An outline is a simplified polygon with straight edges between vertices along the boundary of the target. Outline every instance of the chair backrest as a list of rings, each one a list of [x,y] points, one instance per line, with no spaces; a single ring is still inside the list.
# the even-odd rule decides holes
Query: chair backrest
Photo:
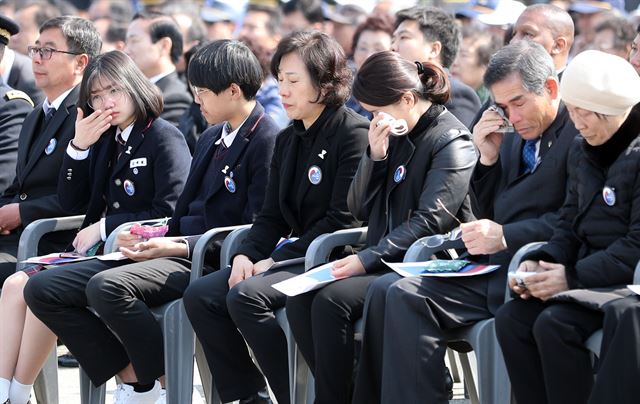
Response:
[[[364,244],[366,241],[368,227],[362,227],[360,228],[355,228],[339,230],[333,233],[322,234],[314,239],[307,249],[305,256],[305,271],[329,261],[329,258],[334,248],[341,246]]]
[[[509,273],[513,273],[516,272],[521,262],[524,255],[528,253],[536,250],[548,243],[546,242],[533,242],[527,244],[523,246],[515,253],[510,262],[508,270]],[[507,282],[506,286],[505,295],[505,302],[512,300],[511,290],[510,289]]]
[[[53,232],[77,229],[81,226],[84,220],[84,214],[75,216],[52,218],[35,220],[28,225],[23,231],[19,241],[17,259],[17,271],[22,269],[27,265],[21,262],[38,254],[38,244],[43,235]]]
[[[231,259],[242,243],[248,236],[250,231],[251,225],[247,225],[244,227],[242,227],[231,232],[225,239],[222,245],[220,255],[220,268],[224,267],[231,264]]]

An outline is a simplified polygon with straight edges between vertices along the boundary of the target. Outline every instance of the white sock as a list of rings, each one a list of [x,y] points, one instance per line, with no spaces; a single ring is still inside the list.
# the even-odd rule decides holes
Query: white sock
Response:
[[[32,385],[25,385],[20,383],[14,378],[12,379],[10,388],[9,397],[10,402],[14,404],[25,404],[29,401]]]
[[[8,400],[9,396],[10,384],[11,384],[10,380],[2,378],[0,378],[0,404],[4,403]]]

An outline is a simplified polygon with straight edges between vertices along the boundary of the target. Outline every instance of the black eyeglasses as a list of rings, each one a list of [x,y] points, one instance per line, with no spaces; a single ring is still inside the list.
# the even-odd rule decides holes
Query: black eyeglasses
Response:
[[[48,60],[52,58],[53,53],[61,53],[73,55],[79,55],[83,53],[72,52],[59,50],[52,48],[46,47],[28,46],[28,56],[33,59],[38,54],[42,60]]]

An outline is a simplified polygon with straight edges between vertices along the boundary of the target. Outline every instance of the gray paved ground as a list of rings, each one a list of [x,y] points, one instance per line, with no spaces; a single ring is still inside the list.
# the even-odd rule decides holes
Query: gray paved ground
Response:
[[[60,399],[59,404],[80,404],[79,381],[78,370],[74,369],[58,368],[59,384],[59,391]],[[454,388],[454,399],[449,403],[454,404],[467,404],[470,402],[464,399],[464,389],[462,383],[455,383]],[[197,368],[194,373],[194,385],[195,389],[194,398],[199,398],[202,400],[196,403],[195,399],[193,404],[204,404],[204,396]],[[116,387],[114,378],[107,383],[107,398],[106,403],[108,404],[112,402],[113,393]],[[67,350],[63,347],[59,347],[59,353],[63,353]],[[31,401],[35,404],[35,399]]]

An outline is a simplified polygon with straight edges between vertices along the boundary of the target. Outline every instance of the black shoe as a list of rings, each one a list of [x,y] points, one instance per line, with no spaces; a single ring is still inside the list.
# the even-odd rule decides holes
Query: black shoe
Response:
[[[267,388],[265,388],[254,394],[249,397],[239,400],[239,404],[272,404],[272,401],[269,396]]]
[[[66,352],[68,353],[62,355],[58,357],[58,364],[60,367],[71,368],[75,368],[79,367],[78,361],[76,359],[70,352]]]

